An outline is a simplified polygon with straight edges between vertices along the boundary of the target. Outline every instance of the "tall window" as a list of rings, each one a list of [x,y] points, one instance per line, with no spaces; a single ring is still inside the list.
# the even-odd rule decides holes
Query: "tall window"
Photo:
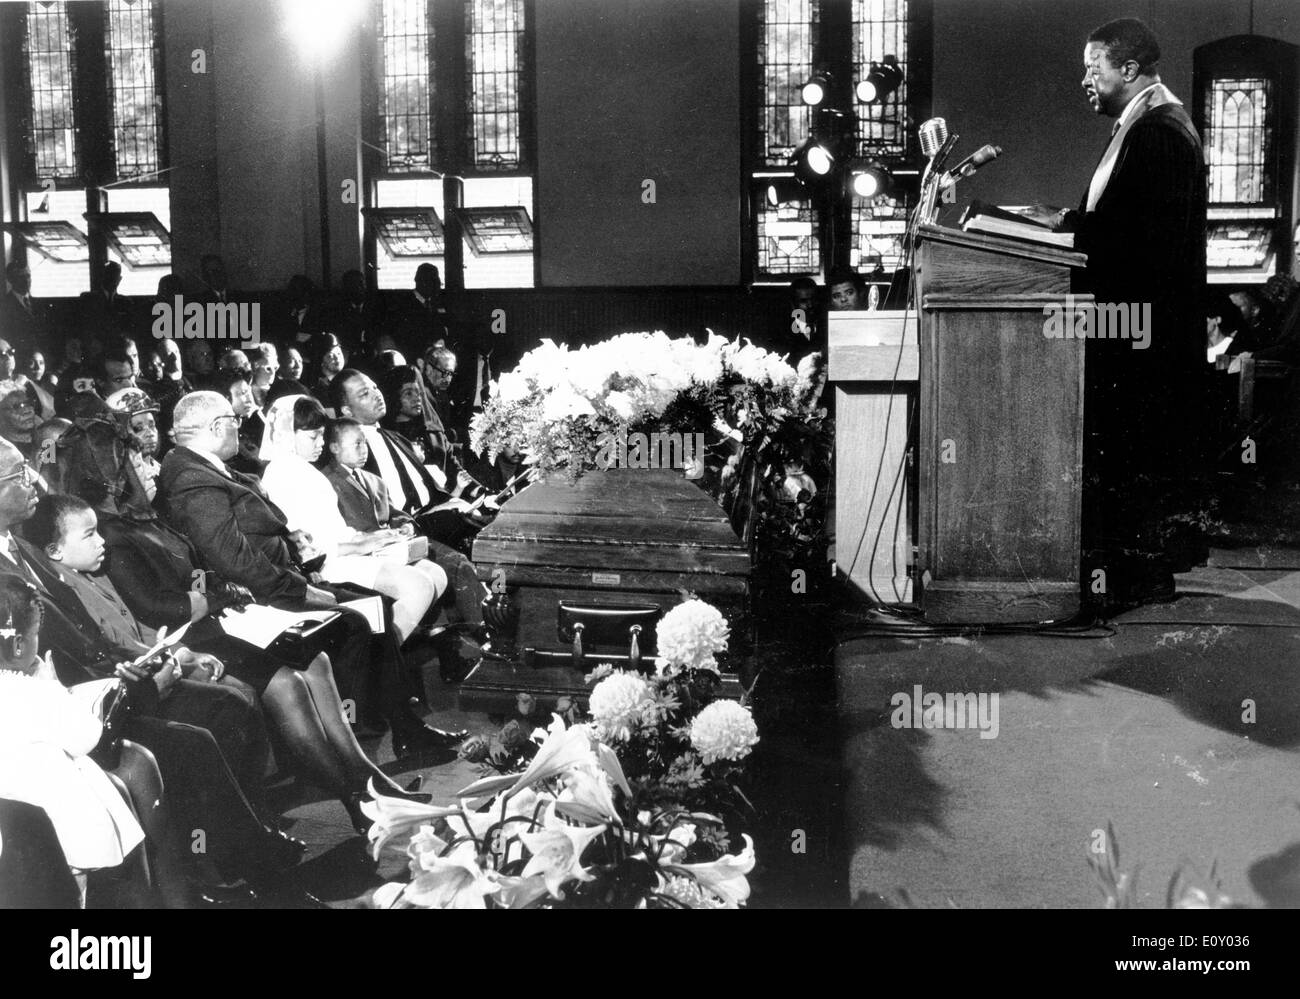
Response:
[[[123,264],[122,294],[152,294],[159,276],[170,269],[169,214],[161,73],[161,14],[157,0],[107,0],[101,4],[40,1],[0,8],[6,56],[21,65],[22,151],[15,173],[22,193],[20,215],[36,297],[72,296],[90,289],[101,264],[111,259]],[[152,214],[161,228],[144,219],[132,227],[106,213]]]
[[[821,243],[822,213],[811,197],[803,197],[777,205],[768,204],[765,193],[770,177],[783,175],[790,155],[811,132],[812,110],[801,101],[800,90],[818,62],[821,0],[762,0],[757,10],[761,165],[764,169],[755,172],[752,195],[756,271],[763,278],[785,278],[818,273],[821,269]]]
[[[524,20],[523,0],[496,0],[492,2],[467,3],[465,7],[466,27],[466,55],[468,88],[467,117],[471,155],[474,166],[481,170],[517,170],[522,163],[520,97]]]
[[[853,0],[852,23],[854,84],[866,76],[873,62],[880,63],[886,56],[894,54],[906,71],[898,89],[879,104],[858,105],[857,155],[863,158],[873,159],[897,171],[906,166],[915,144],[914,123],[909,116],[908,93],[909,42],[908,35],[908,0]],[[903,264],[903,241],[908,217],[915,202],[913,193],[906,188],[869,199],[854,198],[851,204],[849,266],[865,276],[891,274]]]
[[[72,35],[65,3],[29,3],[23,52],[27,74],[30,109],[28,141],[33,161],[33,179],[73,179],[78,175],[76,133],[73,95],[75,58]]]
[[[383,123],[382,131],[385,166],[392,173],[429,169],[433,139],[433,120],[431,112],[431,58],[432,39],[427,6],[423,3],[409,3],[404,0],[383,0],[380,12],[381,63],[383,67],[383,85],[379,92],[379,115]]]
[[[890,273],[902,263],[902,237],[915,194],[915,129],[918,109],[928,102],[928,62],[929,0],[754,0],[751,50],[755,73],[757,143],[747,154],[751,165],[750,215],[755,281],[779,283],[801,275],[821,276],[835,266],[849,265],[865,275],[881,269]],[[850,198],[837,191],[818,196],[813,193],[773,206],[763,196],[771,180],[792,176],[787,164],[791,154],[818,126],[817,115],[801,101],[801,87],[817,69],[831,73],[832,105],[849,111],[857,119],[847,141],[849,154],[887,166],[902,182],[896,189],[869,199]],[[900,87],[880,104],[864,105],[852,100],[854,88],[886,55],[896,57],[905,76]]]
[[[1291,264],[1291,200],[1297,47],[1271,39],[1246,34],[1199,47],[1194,54],[1194,116],[1201,133],[1207,167],[1207,279],[1215,283],[1260,283]]]
[[[143,0],[110,0],[107,4],[107,25],[105,52],[112,98],[112,137],[117,179],[125,180],[156,176],[161,166],[161,131],[157,71],[159,61],[158,38],[155,28],[155,13],[151,5]]]
[[[534,279],[532,164],[527,113],[530,90],[530,5],[524,0],[380,0],[373,81],[373,124],[376,140],[366,168],[373,182],[366,249],[374,258],[380,288],[410,288],[417,266],[428,261],[439,267],[447,287],[532,287]]]

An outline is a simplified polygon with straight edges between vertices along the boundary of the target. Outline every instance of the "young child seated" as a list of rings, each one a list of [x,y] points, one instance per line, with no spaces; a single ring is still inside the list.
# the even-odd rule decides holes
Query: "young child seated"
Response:
[[[323,471],[337,494],[340,512],[349,527],[363,531],[373,531],[385,528],[396,528],[406,537],[414,537],[415,528],[411,517],[391,505],[387,487],[380,477],[363,469],[369,457],[369,448],[359,422],[351,418],[343,417],[331,421],[326,430],[326,447],[331,459]]]
[[[0,798],[24,801],[42,808],[52,823],[68,865],[77,881],[84,906],[86,871],[120,866],[144,841],[144,832],[124,797],[89,755],[100,741],[104,729],[90,697],[78,697],[60,684],[48,659],[39,657],[40,599],[34,587],[14,574],[0,574]]]

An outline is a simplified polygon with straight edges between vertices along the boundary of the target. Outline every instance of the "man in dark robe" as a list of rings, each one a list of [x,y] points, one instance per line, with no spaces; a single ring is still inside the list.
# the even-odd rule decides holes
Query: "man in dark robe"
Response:
[[[1105,604],[1124,606],[1173,595],[1173,575],[1204,559],[1196,513],[1202,501],[1203,398],[1206,180],[1202,148],[1195,128],[1180,101],[1159,81],[1159,44],[1143,22],[1122,18],[1094,30],[1085,45],[1083,86],[1095,112],[1117,121],[1078,213],[1070,213],[1064,226],[1076,231],[1076,248],[1089,255],[1083,290],[1095,295],[1098,321],[1104,309],[1110,321],[1109,337],[1090,339],[1086,345],[1083,521],[1085,594],[1096,598],[1095,578],[1105,578]],[[1116,337],[1119,309],[1128,317],[1129,337]]]

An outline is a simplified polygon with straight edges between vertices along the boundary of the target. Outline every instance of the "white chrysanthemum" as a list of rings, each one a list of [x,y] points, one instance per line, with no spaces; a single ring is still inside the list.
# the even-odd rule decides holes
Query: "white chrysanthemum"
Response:
[[[533,394],[526,378],[518,372],[505,372],[496,383],[492,395],[506,403],[518,402]]]
[[[596,685],[591,694],[589,704],[590,713],[602,732],[612,739],[628,739],[633,729],[640,725],[647,712],[654,709],[654,697],[648,683],[638,675],[622,672],[615,672]]]
[[[749,710],[736,702],[728,700],[718,700],[706,706],[693,720],[690,727],[690,739],[692,746],[701,756],[706,764],[720,760],[737,761],[747,756],[759,739],[757,727]]]
[[[633,399],[627,393],[619,391],[610,391],[605,398],[605,403],[622,419],[626,421],[631,420],[635,409]]]
[[[717,669],[715,654],[726,649],[729,631],[727,620],[716,607],[697,599],[691,599],[669,610],[657,624],[656,635],[658,656],[664,666],[700,669]]]

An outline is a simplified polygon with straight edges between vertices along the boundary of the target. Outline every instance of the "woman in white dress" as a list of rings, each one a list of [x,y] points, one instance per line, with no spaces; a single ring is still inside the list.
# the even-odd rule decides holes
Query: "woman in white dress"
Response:
[[[356,584],[394,598],[393,622],[403,643],[417,628],[426,611],[447,587],[447,576],[441,568],[425,559],[408,566],[403,554],[381,555],[382,550],[401,543],[396,552],[405,552],[405,538],[396,530],[361,532],[347,526],[338,508],[336,493],[327,478],[311,464],[323,453],[327,416],[318,401],[309,396],[297,395],[277,398],[268,412],[260,457],[267,465],[261,481],[268,496],[283,512],[290,530],[300,530],[309,535],[316,551],[326,556],[319,573],[327,582]]]
[[[34,587],[8,573],[0,578],[0,798],[23,801],[42,808],[51,821],[69,866],[84,897],[86,871],[119,866],[145,840],[145,833],[122,795],[106,773],[88,757],[99,742],[104,728],[93,710],[95,697],[103,692],[101,683],[84,684],[75,694],[60,684],[48,660],[39,658],[40,603]]]

